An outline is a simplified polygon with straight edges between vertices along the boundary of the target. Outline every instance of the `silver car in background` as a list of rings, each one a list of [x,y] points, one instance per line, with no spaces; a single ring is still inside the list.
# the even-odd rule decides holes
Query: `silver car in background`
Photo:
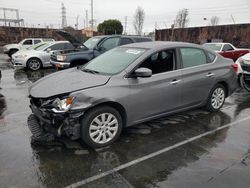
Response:
[[[31,101],[31,107],[33,114],[29,117],[28,124],[30,129],[33,134],[32,140],[39,141],[43,141],[52,140],[56,137],[65,135],[74,140],[81,138],[86,144],[94,148],[106,146],[115,141],[120,135],[122,128],[130,126],[178,112],[187,110],[192,108],[203,107],[210,111],[218,111],[223,106],[225,99],[238,87],[236,71],[232,66],[234,62],[221,56],[198,45],[186,43],[168,42],[149,42],[145,43],[136,43],[118,47],[103,54],[94,59],[84,66],[58,72],[43,78],[30,87],[29,94]]]
[[[35,47],[27,50],[22,50],[12,55],[12,59],[11,61],[15,68],[27,68],[34,71],[38,70],[44,67],[48,67],[52,66],[50,63],[50,57],[53,52],[64,50],[70,50],[74,48],[72,44],[67,41],[57,41],[59,42],[42,43]]]

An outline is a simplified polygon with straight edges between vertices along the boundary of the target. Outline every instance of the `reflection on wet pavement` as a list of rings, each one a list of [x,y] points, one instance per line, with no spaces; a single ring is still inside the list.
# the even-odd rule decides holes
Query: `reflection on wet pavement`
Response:
[[[0,121],[2,121],[4,117],[4,113],[6,109],[6,103],[5,98],[0,92]]]
[[[37,71],[21,70],[15,70],[14,73],[14,78],[16,81],[18,86],[19,85],[24,84],[28,82],[31,82],[32,83],[42,78],[43,77],[48,75],[56,71],[53,69],[44,69],[42,70]]]
[[[91,150],[82,144],[63,138],[50,145],[42,146],[30,146],[30,134],[26,121],[29,114],[27,91],[29,85],[40,78],[53,72],[53,70],[47,69],[36,72],[22,70],[14,71],[7,68],[2,72],[3,76],[1,84],[0,107],[0,180],[2,187],[42,187],[55,188],[64,187],[102,173],[129,162],[196,136],[249,116],[250,102],[249,94],[243,91],[236,92],[232,97],[228,99],[225,108],[219,113],[210,113],[198,109],[159,119],[133,127],[125,129],[119,140],[111,146],[96,150]],[[249,120],[237,124],[232,127],[223,129],[212,134],[199,139],[127,168],[81,186],[90,188],[135,187],[172,187],[176,188],[181,187],[193,188],[200,187],[247,187],[250,183],[250,158],[250,129]],[[5,128],[1,131],[3,124]]]

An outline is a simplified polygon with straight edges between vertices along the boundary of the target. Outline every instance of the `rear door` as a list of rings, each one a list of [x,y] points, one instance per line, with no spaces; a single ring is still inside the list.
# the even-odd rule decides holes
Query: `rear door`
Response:
[[[182,91],[182,108],[198,105],[205,101],[206,100],[212,87],[214,82],[215,70],[215,69],[212,62],[209,62],[209,58],[206,53],[202,49],[196,48],[182,47],[184,48],[179,48],[180,57],[182,61],[182,71],[181,69],[182,75],[183,84]]]
[[[44,65],[50,65],[50,57],[53,52],[60,51],[64,49],[65,43],[56,43],[58,44],[54,44],[49,47],[48,48],[44,50],[43,57],[43,59]],[[47,51],[47,49],[50,49],[50,51]]]

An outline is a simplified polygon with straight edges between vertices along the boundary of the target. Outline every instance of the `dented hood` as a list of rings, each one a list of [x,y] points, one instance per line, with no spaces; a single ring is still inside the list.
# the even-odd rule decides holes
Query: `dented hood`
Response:
[[[31,97],[38,98],[46,98],[54,96],[61,95],[81,90],[95,87],[99,86],[104,85],[109,81],[110,76],[88,73],[84,72],[81,70],[76,68],[72,68],[67,70],[58,72],[45,77],[39,80],[32,85],[29,89],[29,94]]]

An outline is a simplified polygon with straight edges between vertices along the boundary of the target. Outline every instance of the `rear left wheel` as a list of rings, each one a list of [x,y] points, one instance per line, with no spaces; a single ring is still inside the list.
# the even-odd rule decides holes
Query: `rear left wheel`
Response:
[[[119,136],[121,132],[122,128],[122,118],[118,111],[111,107],[105,106],[101,106],[103,107],[98,107],[91,110],[85,114],[81,122],[81,137],[84,142],[89,146],[93,148],[97,148],[104,147],[113,143]]]
[[[211,91],[207,102],[206,109],[209,111],[214,112],[219,111],[222,107],[225,101],[226,95],[226,91],[225,87],[221,84],[218,84],[214,86],[214,87]]]

